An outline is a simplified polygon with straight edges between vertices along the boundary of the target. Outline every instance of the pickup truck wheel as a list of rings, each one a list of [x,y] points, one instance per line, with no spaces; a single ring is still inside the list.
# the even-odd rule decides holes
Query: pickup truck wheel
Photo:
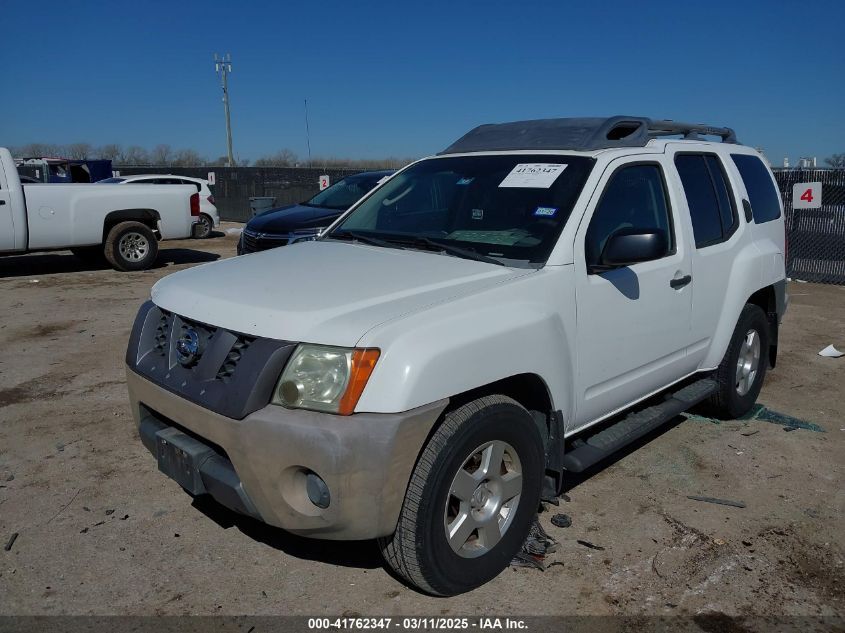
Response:
[[[425,446],[411,476],[395,533],[379,541],[385,560],[394,571],[410,583],[431,594],[447,596],[466,592],[488,582],[506,568],[523,543],[538,509],[544,464],[543,441],[531,415],[513,399],[493,394],[472,401],[448,413]]]
[[[153,232],[148,226],[136,221],[120,222],[110,230],[106,239],[104,251],[107,261],[116,269],[122,271],[131,271],[144,270],[151,267],[157,258],[158,250],[158,243]]]
[[[718,384],[718,389],[706,403],[704,408],[713,416],[728,419],[738,418],[747,413],[755,403],[761,389],[768,364],[769,338],[769,325],[765,314],[759,306],[747,304],[742,311],[725,356],[714,375]]]
[[[199,217],[195,227],[193,237],[196,239],[206,239],[211,235],[213,228],[213,221],[207,214],[201,214]]]

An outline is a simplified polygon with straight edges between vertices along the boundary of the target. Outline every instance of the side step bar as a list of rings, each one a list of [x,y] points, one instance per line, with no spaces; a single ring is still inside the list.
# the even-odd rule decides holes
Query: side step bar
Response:
[[[667,396],[664,402],[630,414],[618,422],[586,438],[562,457],[562,464],[568,472],[581,472],[625,446],[652,431],[705,399],[716,391],[717,383],[710,378],[699,380]]]

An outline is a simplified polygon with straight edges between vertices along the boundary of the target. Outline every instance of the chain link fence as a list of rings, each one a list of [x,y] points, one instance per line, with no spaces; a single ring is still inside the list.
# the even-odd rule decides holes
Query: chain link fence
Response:
[[[786,267],[788,277],[806,281],[845,285],[845,169],[782,169],[774,172],[783,199],[788,247]],[[817,208],[793,209],[793,188],[798,185],[798,197],[809,188],[809,183],[821,183],[821,206]]]

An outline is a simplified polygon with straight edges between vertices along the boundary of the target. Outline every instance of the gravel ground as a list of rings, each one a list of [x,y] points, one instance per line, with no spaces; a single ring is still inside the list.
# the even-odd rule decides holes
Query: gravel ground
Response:
[[[4,309],[0,327],[0,543],[19,533],[9,551],[0,551],[0,614],[104,614],[514,615],[662,615],[716,613],[729,617],[761,615],[845,616],[845,535],[843,477],[845,454],[845,359],[820,358],[816,353],[831,342],[845,350],[845,287],[790,283],[791,304],[782,329],[779,368],[768,376],[760,401],[775,410],[818,424],[825,431],[794,430],[761,420],[716,423],[698,418],[682,418],[609,464],[569,482],[568,500],[540,515],[544,528],[561,543],[546,570],[510,569],[476,592],[448,599],[431,598],[406,587],[384,570],[374,542],[334,543],[304,540],[237,516],[214,505],[195,502],[163,475],[137,438],[128,407],[122,358],[134,314],[156,280],[174,271],[234,254],[236,235],[218,233],[209,240],[163,243],[160,268],[136,274],[87,267],[67,252],[0,258],[0,287]],[[745,509],[693,501],[688,494],[744,501]],[[573,519],[570,528],[553,527],[549,517],[563,511]]]

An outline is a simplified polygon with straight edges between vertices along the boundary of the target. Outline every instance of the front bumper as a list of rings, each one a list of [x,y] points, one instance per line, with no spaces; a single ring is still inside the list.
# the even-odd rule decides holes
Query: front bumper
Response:
[[[358,413],[348,417],[267,405],[239,421],[217,414],[158,386],[127,368],[127,381],[133,415],[137,425],[180,427],[206,445],[213,445],[223,461],[216,464],[225,470],[227,460],[237,477],[216,477],[230,482],[222,487],[207,486],[205,491],[236,511],[255,516],[267,523],[304,536],[336,540],[369,539],[389,535],[394,531],[412,469],[430,431],[449,401],[444,400],[399,414]],[[305,484],[306,472],[316,473],[328,485],[331,501],[325,509],[318,507],[309,500]],[[239,501],[232,502],[233,492]]]

